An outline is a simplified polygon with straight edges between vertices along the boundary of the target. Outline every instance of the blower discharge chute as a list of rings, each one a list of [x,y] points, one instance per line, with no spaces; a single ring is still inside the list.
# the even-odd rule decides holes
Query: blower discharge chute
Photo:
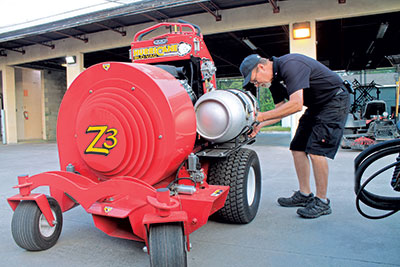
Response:
[[[7,199],[14,212],[12,223],[12,234],[17,244],[28,250],[42,250],[50,248],[57,242],[62,226],[62,213],[80,204],[92,216],[96,226],[110,236],[145,242],[152,267],[168,262],[169,266],[186,266],[186,252],[190,249],[189,234],[205,224],[211,215],[218,220],[231,223],[249,223],[256,215],[260,199],[261,177],[259,161],[256,152],[241,146],[253,143],[254,139],[248,137],[257,114],[257,102],[250,93],[237,90],[216,90],[215,75],[216,69],[197,26],[184,22],[180,23],[160,23],[135,34],[130,53],[133,63],[107,62],[95,65],[82,72],[69,87],[60,106],[57,128],[57,138],[61,170],[18,177],[19,194]],[[49,186],[50,197],[40,193],[32,193],[32,189]]]

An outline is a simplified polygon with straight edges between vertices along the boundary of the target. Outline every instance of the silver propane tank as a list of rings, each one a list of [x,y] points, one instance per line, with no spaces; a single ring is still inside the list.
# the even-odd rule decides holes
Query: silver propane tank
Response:
[[[207,93],[200,97],[195,106],[197,125],[197,131],[204,139],[217,143],[222,143],[230,140],[238,136],[244,131],[251,128],[253,123],[255,122],[258,111],[258,103],[255,97],[250,92],[233,89],[227,90],[215,90]]]

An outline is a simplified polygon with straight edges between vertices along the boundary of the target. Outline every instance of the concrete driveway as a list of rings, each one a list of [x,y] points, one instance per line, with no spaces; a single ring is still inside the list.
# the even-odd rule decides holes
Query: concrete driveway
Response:
[[[257,152],[261,161],[263,182],[262,197],[258,214],[254,221],[247,225],[236,225],[224,224],[211,221],[190,236],[193,249],[188,255],[188,263],[190,267],[215,266],[319,266],[369,266],[373,267],[392,266],[400,266],[400,233],[399,214],[380,220],[368,220],[357,213],[355,206],[353,170],[353,161],[359,152],[355,151],[340,150],[335,161],[329,161],[331,173],[329,181],[329,195],[333,213],[313,220],[302,219],[296,213],[296,208],[284,208],[277,205],[276,199],[281,196],[289,196],[298,188],[290,152],[288,148],[290,136],[286,133],[261,133],[255,144],[250,147]],[[13,145],[0,145],[0,231],[0,253],[2,260],[0,266],[149,266],[148,256],[142,251],[143,243],[109,237],[95,227],[91,218],[80,206],[65,213],[63,229],[58,243],[50,250],[38,252],[27,252],[16,245],[13,240],[10,227],[13,212],[6,202],[6,198],[16,194],[17,190],[12,188],[17,182],[17,175],[26,174],[32,175],[44,171],[59,170],[57,148],[55,143],[28,143]],[[390,177],[382,183],[389,183]]]

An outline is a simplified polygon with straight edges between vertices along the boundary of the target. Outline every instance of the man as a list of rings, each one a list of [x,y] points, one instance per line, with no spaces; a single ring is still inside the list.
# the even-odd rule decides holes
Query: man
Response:
[[[280,205],[286,207],[300,207],[296,213],[305,218],[314,218],[331,213],[330,201],[327,197],[328,173],[328,163],[326,158],[334,159],[340,143],[350,104],[349,99],[349,93],[338,75],[314,59],[298,54],[289,54],[279,57],[273,57],[269,60],[254,54],[245,58],[239,68],[244,78],[243,87],[247,89],[252,85],[257,86],[265,86],[271,82],[270,89],[275,105],[275,109],[265,112],[260,112],[257,118],[260,124],[254,128],[251,136],[255,136],[263,126],[270,125],[279,121],[283,118],[302,110],[303,105],[308,108],[300,119],[296,133],[290,145],[300,189],[290,197],[277,199]],[[310,183],[310,166],[312,166],[316,185],[316,196],[311,192]]]

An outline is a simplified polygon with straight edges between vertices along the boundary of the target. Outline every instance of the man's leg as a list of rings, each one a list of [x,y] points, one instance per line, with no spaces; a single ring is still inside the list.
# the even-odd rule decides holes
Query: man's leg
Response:
[[[329,170],[327,159],[324,156],[318,155],[309,154],[311,159],[314,175],[316,187],[316,196],[321,199],[326,199],[327,197],[328,176]]]
[[[300,191],[305,194],[309,194],[311,193],[310,184],[310,164],[309,159],[306,153],[302,151],[292,151],[292,156],[293,156],[296,173],[298,178],[299,186]]]
[[[307,154],[305,152],[310,134],[311,134],[312,126],[314,120],[310,119],[310,115],[307,110],[299,120],[299,124],[297,128],[296,133],[292,140],[290,145],[290,149],[292,153],[293,158],[298,181],[299,185],[299,190],[294,192],[294,194],[290,197],[282,197],[278,198],[278,202],[281,206],[290,207],[305,207],[310,201],[314,199],[314,195],[311,191],[310,186],[310,161]]]
[[[316,187],[316,197],[311,200],[304,208],[298,208],[297,213],[301,216],[307,218],[316,218],[322,215],[326,215],[331,213],[330,202],[326,197],[327,192],[328,176],[328,164],[326,158],[323,156],[309,154],[312,164],[315,179]]]
[[[299,191],[295,191],[291,197],[282,197],[277,200],[280,205],[286,207],[305,207],[309,201],[313,199],[314,195],[311,193],[310,186],[310,164],[309,159],[306,153],[301,151],[293,151],[292,149],[292,153],[299,184]]]

